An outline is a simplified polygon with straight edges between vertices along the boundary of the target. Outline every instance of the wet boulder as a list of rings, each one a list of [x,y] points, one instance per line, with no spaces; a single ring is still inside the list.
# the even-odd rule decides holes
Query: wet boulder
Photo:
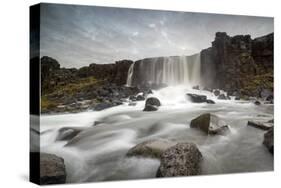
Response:
[[[218,90],[214,90],[214,92],[213,92],[215,96],[219,96],[220,95],[220,91]]]
[[[64,159],[55,155],[51,154],[44,153],[40,153],[40,183],[41,185],[54,184],[62,184],[66,182],[66,171],[64,161]]]
[[[219,94],[218,99],[223,100],[227,100],[228,99],[226,95],[224,94]]]
[[[147,99],[145,103],[145,107],[143,111],[157,111],[159,106],[161,106],[160,100],[154,97],[151,97]]]
[[[139,95],[136,97],[136,101],[141,101],[145,100],[145,97],[143,95]]]
[[[129,157],[134,156],[146,157],[155,158],[160,158],[161,154],[167,149],[175,145],[176,143],[171,141],[159,139],[160,140],[152,140],[143,142],[139,144],[138,144],[129,150],[126,155]]]
[[[199,88],[200,90],[199,85],[195,85],[197,86],[193,86],[192,89],[199,90]]]
[[[257,100],[253,103],[256,105],[261,105],[261,102]]]
[[[207,134],[213,135],[217,134],[220,135],[224,135],[230,131],[228,125],[217,116],[213,114],[207,113],[199,116],[191,121],[190,126],[192,128],[197,128],[201,130]]]
[[[144,109],[142,110],[145,111],[157,111],[158,109],[158,107],[153,105],[148,105],[150,104],[146,105]]]
[[[187,96],[192,102],[197,103],[203,103],[207,101],[207,96],[203,95],[200,95],[189,93],[186,94]]]
[[[269,151],[269,152],[273,154],[274,152],[274,129],[273,127],[269,129],[264,135],[264,139],[263,143],[267,148]]]
[[[209,99],[208,100],[207,98],[206,103],[211,104],[215,104],[215,102],[213,100]]]
[[[195,144],[191,143],[179,143],[174,146],[171,147],[164,151],[165,152],[161,155],[160,162],[160,166],[157,172],[156,177],[165,177],[184,176],[199,175],[201,172],[201,167],[202,155],[201,153]]]
[[[248,121],[247,125],[250,126],[263,130],[268,130],[272,128],[273,127],[273,123],[267,122],[252,121]]]
[[[78,128],[69,127],[66,127],[59,129],[57,138],[55,139],[58,141],[60,141],[69,140],[73,138],[82,131],[82,130]]]

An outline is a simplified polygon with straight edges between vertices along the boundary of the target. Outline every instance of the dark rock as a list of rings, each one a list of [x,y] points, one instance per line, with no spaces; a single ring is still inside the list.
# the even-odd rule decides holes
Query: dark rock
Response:
[[[200,95],[188,93],[186,94],[187,96],[192,102],[197,103],[201,103],[206,102],[207,98],[205,95]]]
[[[227,96],[226,98],[225,94],[220,94],[218,97],[218,99],[223,100],[227,100]]]
[[[241,97],[237,96],[236,95],[235,100],[240,100],[240,98]]]
[[[265,122],[252,121],[248,121],[247,125],[250,126],[264,130],[268,130],[273,127],[273,123]]]
[[[215,102],[213,100],[209,99],[208,100],[207,98],[206,103],[211,104],[215,104]]]
[[[273,101],[274,98],[273,95],[268,95],[265,100],[268,101]]]
[[[268,148],[269,152],[273,154],[274,152],[274,129],[273,127],[269,129],[264,135],[264,139],[263,144]]]
[[[219,96],[220,95],[220,91],[218,90],[214,90],[214,94],[215,96]]]
[[[255,101],[254,104],[257,105],[261,105],[261,102],[259,101]]]
[[[64,161],[64,159],[55,155],[51,154],[44,153],[40,153],[40,183],[41,185],[54,184],[62,184],[66,182],[66,171]]]
[[[180,143],[169,148],[161,155],[160,162],[160,166],[157,172],[156,177],[167,177],[180,176],[184,176],[199,175],[201,172],[201,167],[202,155],[201,153],[195,144],[191,143]]]
[[[144,157],[159,158],[164,151],[170,147],[175,145],[177,143],[166,140],[149,140],[151,141],[146,141],[136,145],[127,152],[127,156],[137,156]]]
[[[73,138],[82,131],[80,130],[82,129],[70,127],[65,127],[60,129],[59,129],[58,133],[59,131],[59,133],[56,139],[56,140],[60,141],[69,140]]]
[[[157,111],[158,109],[158,107],[153,105],[148,105],[150,104],[144,106],[146,107],[142,110],[145,111]]]
[[[207,134],[213,134],[224,135],[230,131],[228,125],[226,125],[224,121],[221,120],[218,116],[208,113],[207,113],[199,116],[191,121],[190,126],[192,128],[197,128],[203,131]]]
[[[199,85],[195,85],[197,86],[193,86],[192,89],[199,90],[200,90]]]
[[[232,37],[227,35],[225,32],[217,32],[211,47],[201,51],[201,79],[206,87],[215,88],[219,88],[227,92],[239,91],[242,96],[259,96],[263,88],[273,91],[273,53],[274,55],[273,46],[273,33],[252,40],[250,35],[237,35]]]
[[[136,97],[136,101],[141,101],[145,100],[145,97],[143,95],[139,95]]]
[[[145,105],[162,106],[161,105],[160,100],[155,97],[151,97],[147,99]]]
[[[95,105],[94,108],[95,111],[100,111],[105,109],[110,108],[116,105],[114,105],[114,104],[106,102],[102,103],[100,103]]]
[[[137,101],[137,97],[135,96],[131,96],[130,95],[129,100],[133,101]]]

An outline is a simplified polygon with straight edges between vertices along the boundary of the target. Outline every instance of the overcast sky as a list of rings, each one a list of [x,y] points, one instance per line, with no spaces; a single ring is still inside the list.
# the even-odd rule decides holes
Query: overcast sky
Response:
[[[210,47],[216,32],[221,31],[227,32],[231,36],[239,34],[249,34],[254,38],[273,32],[273,18],[242,16],[221,15],[167,11],[163,11],[100,7],[88,6],[56,5],[54,4],[44,4],[41,8],[41,44],[41,56],[49,56],[58,60],[63,67],[80,67],[88,65],[91,63],[113,63],[118,60],[127,59],[135,60],[149,57],[179,55],[189,55],[200,52],[204,48]]]

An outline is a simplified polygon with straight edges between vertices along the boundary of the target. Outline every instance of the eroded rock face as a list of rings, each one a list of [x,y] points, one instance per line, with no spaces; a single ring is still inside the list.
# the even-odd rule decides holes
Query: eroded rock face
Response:
[[[55,155],[51,154],[44,153],[40,153],[40,183],[41,185],[54,184],[61,184],[66,182],[66,172],[65,168],[64,159]]]
[[[267,131],[264,135],[264,139],[263,144],[268,148],[269,152],[273,154],[274,152],[274,129],[273,127]]]
[[[238,35],[231,37],[224,32],[217,32],[215,39],[212,43],[212,47],[201,51],[201,70],[202,80],[206,87],[215,88],[219,88],[229,93],[234,91],[238,91],[244,96],[255,96],[260,97],[263,95],[262,91],[266,89],[272,92],[273,90],[273,33],[252,40],[250,35]]]
[[[202,155],[201,153],[195,144],[191,143],[180,143],[169,148],[161,155],[160,162],[160,166],[157,172],[156,177],[167,177],[180,176],[184,176],[199,175],[201,172],[201,165]]]
[[[146,141],[142,143],[138,144],[132,148],[128,151],[127,156],[135,156],[156,158],[160,158],[161,154],[167,149],[170,147],[174,146],[176,143],[171,141],[165,140],[163,140],[159,139],[161,140],[156,140]]]
[[[228,133],[230,131],[228,125],[217,116],[213,114],[207,113],[199,116],[191,121],[190,126],[192,128],[197,128],[201,130],[207,134],[209,134],[214,135],[212,134],[224,135]]]

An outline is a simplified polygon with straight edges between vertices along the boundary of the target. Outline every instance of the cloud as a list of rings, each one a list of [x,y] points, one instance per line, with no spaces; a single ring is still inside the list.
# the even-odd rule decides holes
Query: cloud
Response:
[[[168,11],[159,11],[116,8],[87,6],[43,4],[41,8],[41,32],[40,34],[41,56],[47,55],[57,59],[61,63],[63,67],[80,67],[85,66],[91,63],[113,63],[118,60],[125,59],[130,59],[135,60],[148,57],[178,55],[190,55],[210,46],[214,39],[216,31],[226,31],[229,35],[246,34],[250,34],[252,38],[264,35],[273,32],[273,19],[271,18],[244,16],[218,15],[214,14],[188,13],[184,13]]]

